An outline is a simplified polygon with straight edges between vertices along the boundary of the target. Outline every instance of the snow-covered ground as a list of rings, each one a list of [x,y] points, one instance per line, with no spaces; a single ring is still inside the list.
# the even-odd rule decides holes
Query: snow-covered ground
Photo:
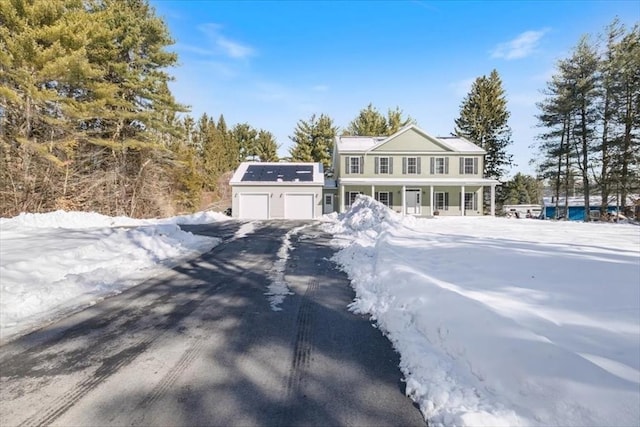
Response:
[[[401,365],[408,391],[431,425],[469,425],[640,426],[640,227],[634,225],[577,223],[480,217],[443,217],[432,219],[403,218],[368,197],[360,197],[348,213],[335,217],[325,228],[335,234],[335,244],[343,248],[334,258],[350,276],[357,296],[350,309],[371,315],[401,355]]]
[[[0,218],[0,342],[19,334],[68,312],[93,304],[100,299],[120,292],[177,264],[184,259],[209,250],[219,243],[221,239],[198,236],[182,231],[176,224],[204,223],[229,219],[220,213],[203,212],[193,215],[153,220],[137,220],[125,217],[109,217],[94,213],[66,212],[58,211],[46,214],[24,214],[10,219]]]
[[[617,224],[589,224],[516,219],[443,217],[432,219],[403,218],[367,197],[361,197],[347,214],[325,216],[325,228],[335,234],[334,243],[341,248],[334,260],[350,275],[357,296],[350,309],[371,316],[400,353],[408,393],[418,404],[431,425],[476,425],[639,426],[640,418],[640,226]],[[10,219],[0,219],[0,340],[24,331],[69,311],[86,306],[133,285],[219,243],[219,239],[197,236],[180,230],[175,223],[204,223],[229,219],[223,215],[206,213],[160,220],[138,220],[106,217],[98,214],[57,212],[43,215],[26,214]],[[265,285],[266,296],[277,311],[280,302],[290,291],[282,274],[296,228],[285,235],[270,285]],[[234,238],[250,235],[257,223],[242,224]]]

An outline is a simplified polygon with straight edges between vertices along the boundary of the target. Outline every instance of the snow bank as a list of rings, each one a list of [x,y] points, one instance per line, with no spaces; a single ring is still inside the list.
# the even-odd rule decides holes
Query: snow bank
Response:
[[[205,213],[158,220],[139,220],[123,217],[110,217],[94,213],[56,211],[48,214],[22,214],[13,218],[0,220],[0,339],[4,340],[72,310],[89,305],[106,296],[118,293],[145,280],[186,259],[207,251],[219,243],[220,239],[195,235],[181,230],[176,224],[206,222],[224,219],[220,214]]]
[[[476,218],[448,217],[421,220],[400,217],[367,196],[360,196],[350,211],[325,227],[336,234],[336,243],[343,249],[334,257],[351,278],[357,296],[350,309],[371,315],[401,355],[401,369],[405,377],[408,395],[416,401],[430,425],[478,425],[637,426],[640,422],[640,228],[634,225],[566,223],[546,221],[516,221],[487,217]]]

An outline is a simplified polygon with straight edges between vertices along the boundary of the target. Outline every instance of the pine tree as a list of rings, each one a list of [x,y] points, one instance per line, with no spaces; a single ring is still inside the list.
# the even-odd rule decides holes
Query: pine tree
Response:
[[[509,115],[506,98],[502,83],[497,71],[493,70],[489,76],[481,76],[474,81],[470,93],[466,96],[461,105],[459,118],[455,120],[455,133],[470,140],[481,147],[487,152],[484,164],[484,177],[500,180],[506,172],[505,167],[512,166],[512,155],[507,153],[507,148],[511,143],[511,130],[508,124]]]
[[[414,119],[409,116],[407,118],[403,118],[402,114],[403,114],[402,110],[398,107],[394,110],[389,109],[387,115],[387,134],[391,135],[395,133],[404,127],[408,125],[416,123]]]
[[[559,203],[561,191],[564,191],[565,213],[568,208],[568,199],[571,180],[571,188],[573,188],[574,167],[576,159],[575,151],[570,143],[573,127],[572,100],[572,85],[559,75],[554,75],[548,84],[545,92],[546,98],[536,106],[542,111],[538,116],[539,126],[548,129],[537,137],[540,141],[539,148],[544,160],[538,165],[538,171],[542,177],[552,180],[555,196],[555,213],[559,215]]]
[[[582,176],[582,182],[584,198],[584,221],[590,221],[590,162],[596,141],[596,123],[598,116],[597,105],[599,94],[598,72],[599,62],[595,48],[589,42],[588,37],[584,36],[574,49],[570,58],[559,63],[559,71],[564,79],[570,86],[572,104],[571,106],[575,122],[570,139],[577,154],[577,164]]]
[[[256,148],[257,131],[247,123],[240,124],[236,124],[230,132],[231,137],[238,146],[239,160],[240,162],[254,159],[257,155]]]
[[[612,138],[611,170],[612,170],[610,187],[620,193],[621,210],[626,213],[626,206],[627,196],[631,193],[640,191],[640,24],[636,24],[628,33],[624,27],[620,26],[620,39],[611,46],[611,67],[614,71],[614,88],[611,99],[612,111],[611,119],[616,130]]]
[[[402,112],[397,106],[395,110],[388,109],[387,118],[383,115],[370,103],[368,106],[360,111],[358,116],[350,123],[343,133],[343,135],[364,136],[388,136],[400,130],[401,128],[410,124],[415,124],[415,120],[409,116],[405,118],[402,117]]]
[[[2,213],[25,210],[38,211],[62,208],[94,210],[109,214],[141,215],[159,213],[163,199],[150,193],[164,193],[168,186],[166,168],[170,168],[168,144],[181,134],[174,113],[185,110],[173,98],[167,84],[171,78],[165,70],[176,63],[177,56],[164,50],[173,42],[164,23],[144,0],[107,0],[92,2],[77,0],[52,0],[44,2],[8,1],[0,2],[0,104],[5,135],[10,137],[2,142]],[[4,187],[5,182],[12,182],[8,193]]]
[[[322,163],[325,169],[328,169],[331,163],[334,140],[337,132],[337,127],[333,125],[333,121],[328,115],[321,114],[318,118],[314,113],[308,121],[299,120],[294,131],[294,135],[289,138],[296,144],[290,150],[291,159],[295,161],[308,162],[318,162]]]
[[[513,178],[505,183],[505,188],[503,192],[503,204],[539,204],[542,200],[542,183],[533,176],[517,173]]]
[[[278,146],[273,135],[269,132],[264,130],[260,130],[257,137],[255,146],[256,154],[259,158],[261,162],[278,162],[278,153],[277,155]]]

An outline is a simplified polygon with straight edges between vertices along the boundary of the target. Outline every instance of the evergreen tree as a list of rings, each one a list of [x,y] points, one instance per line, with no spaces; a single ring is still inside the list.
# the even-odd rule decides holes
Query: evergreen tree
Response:
[[[256,148],[256,141],[258,132],[247,123],[240,124],[236,124],[232,129],[230,133],[233,140],[238,147],[239,159],[240,162],[254,159],[257,155]]]
[[[333,121],[328,115],[321,114],[318,118],[314,113],[308,121],[299,120],[293,133],[295,134],[289,138],[296,144],[289,149],[292,161],[311,162],[321,162],[326,170],[330,167],[334,141],[338,129],[333,125]]]
[[[564,81],[568,83],[570,90],[571,107],[575,122],[573,127],[570,141],[572,141],[577,154],[577,164],[582,176],[582,184],[584,196],[584,221],[590,221],[590,161],[596,142],[596,122],[598,117],[597,104],[599,95],[598,74],[599,60],[595,49],[589,42],[588,37],[583,37],[574,49],[570,58],[559,63],[559,71]]]
[[[540,204],[542,201],[542,191],[543,187],[541,182],[534,177],[527,175],[517,173],[513,178],[505,183],[505,187],[503,193],[503,204]]]
[[[459,118],[455,120],[455,133],[470,140],[481,147],[487,152],[484,164],[484,177],[500,180],[506,172],[505,167],[512,166],[512,155],[507,153],[507,148],[511,143],[511,130],[508,124],[509,115],[506,98],[502,83],[497,71],[493,70],[489,76],[481,76],[474,81],[470,93],[466,96],[461,105]]]
[[[545,100],[537,105],[541,112],[538,116],[539,125],[547,129],[537,138],[541,141],[539,148],[543,156],[543,160],[538,166],[538,171],[542,177],[551,180],[554,190],[555,210],[557,216],[561,210],[558,210],[561,191],[564,191],[565,213],[568,208],[568,200],[570,184],[573,185],[574,169],[576,155],[570,143],[573,125],[572,104],[572,89],[571,84],[556,74],[547,85]]]
[[[257,137],[255,151],[261,162],[277,162],[278,160],[277,149],[278,151],[278,146],[273,135],[269,132],[264,130],[260,130]]]
[[[370,103],[367,107],[361,110],[359,114],[348,126],[343,133],[343,135],[364,136],[388,136],[396,132],[403,127],[411,124],[415,124],[415,120],[409,116],[405,118],[402,117],[402,112],[397,106],[395,110],[388,110],[387,118],[381,113]]]
[[[395,110],[389,109],[387,115],[387,134],[391,135],[395,133],[405,126],[416,123],[414,119],[409,116],[407,118],[403,118],[402,114],[404,113],[397,106]]]
[[[79,0],[54,0],[43,2],[9,0],[0,3],[0,108],[3,112],[3,132],[1,168],[3,174],[0,204],[3,214],[64,208],[94,210],[109,214],[157,214],[161,209],[161,198],[150,193],[164,193],[168,185],[166,167],[170,168],[168,144],[181,134],[174,113],[185,110],[172,97],[167,84],[171,78],[165,70],[176,63],[176,55],[165,51],[165,47],[173,43],[164,24],[144,0],[86,2]]]
[[[640,25],[636,24],[628,33],[624,27],[620,26],[618,39],[610,46],[611,54],[611,60],[614,77],[613,93],[611,97],[611,120],[615,129],[612,137],[610,187],[620,194],[622,211],[626,212],[626,197],[631,193],[640,191]],[[615,28],[616,24],[611,25]]]

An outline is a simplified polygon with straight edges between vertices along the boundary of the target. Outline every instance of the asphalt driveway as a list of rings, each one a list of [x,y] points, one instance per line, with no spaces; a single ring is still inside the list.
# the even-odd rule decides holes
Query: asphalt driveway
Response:
[[[331,261],[330,236],[322,232],[317,224],[276,221],[258,222],[255,231],[243,238],[233,238],[242,222],[229,221],[210,225],[182,226],[195,233],[225,237],[225,242],[205,254],[121,294],[0,347],[0,425],[202,425],[363,425],[425,425],[424,418],[405,395],[397,356],[387,339],[364,318],[348,311],[346,307],[354,296],[347,279]],[[283,275],[291,292],[274,312],[266,293],[285,233],[303,225],[308,225],[290,237],[291,248]]]

